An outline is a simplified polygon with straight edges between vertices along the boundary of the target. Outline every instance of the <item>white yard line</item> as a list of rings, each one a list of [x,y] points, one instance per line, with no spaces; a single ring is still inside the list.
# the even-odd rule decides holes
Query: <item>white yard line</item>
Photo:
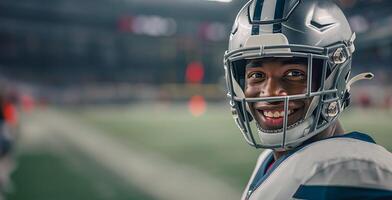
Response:
[[[41,129],[45,132],[49,132],[56,135],[65,142],[69,142],[80,150],[80,151],[93,158],[104,167],[112,171],[131,184],[136,186],[143,191],[158,199],[167,200],[229,200],[240,199],[240,190],[231,186],[220,180],[212,177],[190,166],[180,165],[163,158],[159,155],[135,150],[102,132],[102,131],[61,114],[54,110],[48,109],[45,111],[36,111],[33,119],[26,118],[26,125],[25,129]],[[36,130],[37,136],[28,135],[24,136],[29,140],[40,140],[33,138],[45,137],[45,134],[39,135]],[[23,131],[27,134],[32,131]],[[47,129],[51,131],[45,131],[42,129]]]

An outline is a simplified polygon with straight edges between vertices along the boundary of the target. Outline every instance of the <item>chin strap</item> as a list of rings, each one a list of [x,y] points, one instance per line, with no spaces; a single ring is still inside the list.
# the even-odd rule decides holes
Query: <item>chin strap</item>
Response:
[[[371,80],[374,76],[374,74],[369,72],[365,72],[357,75],[350,79],[347,84],[347,89],[345,94],[343,103],[345,108],[346,107],[349,106],[351,97],[350,92],[351,89],[351,85],[360,80]]]
[[[351,89],[351,85],[356,82],[360,80],[371,80],[374,76],[374,74],[369,72],[364,72],[366,73],[362,73],[355,76],[348,81],[347,86],[347,91],[348,93]]]
[[[354,52],[355,50],[354,40],[356,39],[356,35],[355,32],[354,32],[351,37],[349,41],[348,42],[348,47],[350,51],[351,56]]]

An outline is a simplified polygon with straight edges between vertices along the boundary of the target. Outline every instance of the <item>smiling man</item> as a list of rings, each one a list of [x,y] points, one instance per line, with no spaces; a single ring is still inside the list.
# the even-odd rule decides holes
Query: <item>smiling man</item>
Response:
[[[245,83],[245,96],[250,98],[278,96],[296,95],[305,94],[307,87],[307,63],[305,59],[301,62],[301,59],[271,59],[265,58],[258,60],[249,60],[246,66]],[[284,114],[284,107],[283,102],[278,101],[273,103],[263,102],[251,103],[251,111],[253,115],[259,123],[258,124],[265,132],[278,130],[282,129]],[[301,100],[293,101],[289,102],[288,109],[288,117],[287,128],[294,126],[302,120],[304,116],[306,108],[308,108],[310,103],[309,99],[303,99]]]
[[[346,133],[338,121],[339,116],[350,103],[350,90],[353,82],[363,79],[370,79],[374,76],[370,73],[360,74],[350,79],[352,57],[355,49],[353,44],[355,37],[343,13],[333,1],[325,0],[250,0],[240,11],[236,18],[230,37],[229,48],[226,52],[224,59],[227,85],[233,117],[247,142],[252,146],[266,149],[260,155],[254,171],[242,197],[246,199],[392,199],[392,154],[379,145],[369,136],[363,133],[356,132]]]

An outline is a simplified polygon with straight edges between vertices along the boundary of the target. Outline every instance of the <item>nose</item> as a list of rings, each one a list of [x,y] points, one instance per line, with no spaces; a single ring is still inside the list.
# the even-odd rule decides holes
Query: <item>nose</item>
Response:
[[[263,97],[281,96],[287,96],[288,94],[281,83],[281,81],[276,78],[270,77],[272,78],[269,78],[264,86],[261,90],[260,96]]]

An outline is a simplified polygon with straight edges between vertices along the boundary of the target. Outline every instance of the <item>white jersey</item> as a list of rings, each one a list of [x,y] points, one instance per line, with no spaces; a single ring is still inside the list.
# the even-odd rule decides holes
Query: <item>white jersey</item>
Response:
[[[356,132],[347,134],[318,141],[304,146],[293,152],[286,155],[274,162],[274,159],[272,150],[264,150],[259,157],[257,164],[251,178],[241,199],[258,200],[315,199],[320,200],[332,199],[336,200],[343,199],[392,199],[392,154],[382,147],[378,145],[367,135]]]

